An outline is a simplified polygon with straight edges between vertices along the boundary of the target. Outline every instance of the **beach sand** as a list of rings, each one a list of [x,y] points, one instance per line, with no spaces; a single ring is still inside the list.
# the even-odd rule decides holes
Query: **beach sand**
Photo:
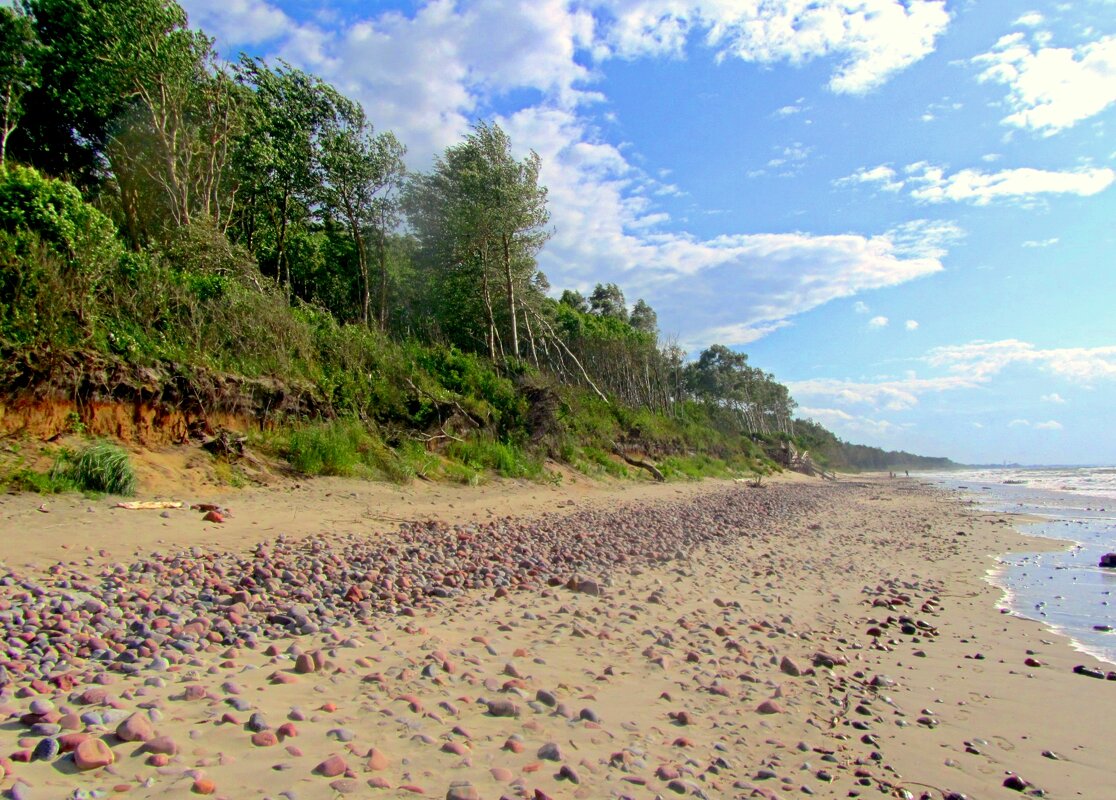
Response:
[[[196,498],[231,510],[224,523],[203,523],[196,509],[127,511],[102,500],[7,497],[0,504],[0,534],[5,544],[0,616],[8,631],[0,745],[9,797],[128,797],[359,798],[855,797],[1004,798],[1041,790],[1047,798],[1116,798],[1116,683],[1073,674],[1075,664],[1107,669],[1036,623],[998,612],[999,592],[984,580],[1002,552],[1058,545],[1019,536],[1009,515],[987,514],[913,480],[847,479],[831,485],[789,475],[757,489],[725,480],[692,484],[502,483],[478,488],[420,485],[398,488],[338,480]],[[85,651],[123,646],[106,632],[115,627],[154,644],[135,658],[78,661],[38,682],[26,666],[63,640],[84,636]],[[84,733],[81,755],[114,762],[84,771],[46,740],[71,748]],[[258,563],[277,564],[274,582],[243,588],[236,579]],[[437,570],[442,598],[419,593],[420,569]],[[192,561],[222,574],[190,590]],[[505,566],[478,579],[473,551]],[[274,596],[310,580],[282,602],[302,608],[276,616]],[[349,575],[344,555],[378,553]],[[243,642],[230,646],[229,609],[240,603],[231,619]],[[126,612],[117,619],[100,598],[115,598]],[[132,566],[146,560],[166,567],[151,573]],[[430,517],[445,525],[400,527]],[[322,586],[344,574],[352,586]],[[302,624],[315,633],[279,635]],[[151,626],[135,628],[137,608]]]

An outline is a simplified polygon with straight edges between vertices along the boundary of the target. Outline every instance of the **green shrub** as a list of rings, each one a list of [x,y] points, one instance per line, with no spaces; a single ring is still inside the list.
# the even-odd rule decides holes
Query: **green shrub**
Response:
[[[43,176],[34,169],[14,166],[0,173],[0,335],[22,344],[72,344],[90,337],[97,314],[99,293],[110,280],[124,253],[111,220],[84,200],[77,188],[68,183]]]
[[[127,452],[118,446],[104,441],[91,443],[75,454],[63,454],[56,460],[50,478],[67,482],[80,491],[102,493],[125,496],[134,495],[136,487],[136,477]]]

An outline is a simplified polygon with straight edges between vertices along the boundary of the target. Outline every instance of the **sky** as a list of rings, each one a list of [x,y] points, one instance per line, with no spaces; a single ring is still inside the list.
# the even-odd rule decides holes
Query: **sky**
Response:
[[[729,345],[789,386],[803,416],[818,420],[846,440],[973,463],[1116,463],[1116,137],[1116,0],[452,0],[375,2],[287,0],[179,0],[229,59],[242,50],[316,73],[362,103],[377,130],[392,130],[408,146],[408,167],[423,171],[478,120],[493,120],[508,132],[518,153],[539,153],[554,233],[538,258],[556,293],[610,281],[656,308],[662,334],[694,355],[713,342]]]

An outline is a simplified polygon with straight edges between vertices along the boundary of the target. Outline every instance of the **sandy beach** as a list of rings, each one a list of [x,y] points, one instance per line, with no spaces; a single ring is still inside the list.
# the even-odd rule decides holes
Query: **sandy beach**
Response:
[[[687,484],[503,483],[477,488],[419,484],[401,488],[337,480],[180,499],[220,506],[224,522],[204,522],[200,509],[118,510],[111,499],[5,497],[0,504],[4,557],[0,577],[0,623],[4,628],[0,743],[6,795],[15,798],[111,797],[366,798],[850,797],[1007,798],[1023,795],[1104,800],[1115,797],[1116,683],[1073,673],[1074,665],[1109,670],[1037,624],[998,611],[999,592],[984,580],[1000,553],[1056,545],[1019,536],[1008,515],[986,514],[914,480],[844,479],[833,485],[789,475],[755,488],[727,481]]]

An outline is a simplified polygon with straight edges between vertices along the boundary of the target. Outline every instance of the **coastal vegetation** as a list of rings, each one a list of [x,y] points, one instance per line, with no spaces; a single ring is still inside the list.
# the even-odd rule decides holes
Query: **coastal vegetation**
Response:
[[[499,125],[483,121],[436,158],[428,173],[407,173],[405,144],[370,120],[374,114],[321,79],[287,64],[244,56],[228,64],[176,3],[163,0],[25,0],[17,8],[0,8],[0,391],[8,408],[54,396],[72,401],[78,427],[92,426],[96,404],[130,404],[180,428],[179,439],[215,437],[217,415],[252,431],[253,441],[302,473],[477,481],[489,474],[542,480],[549,458],[591,474],[631,475],[630,451],[655,459],[668,479],[765,471],[794,448],[840,468],[917,465],[917,457],[848,445],[816,423],[794,419],[796,405],[785,386],[730,347],[712,345],[693,359],[659,332],[655,309],[611,283],[557,294],[535,260],[551,233],[539,156],[519,157]],[[88,490],[127,493],[134,485],[115,451],[97,445],[45,476],[21,478],[24,488],[50,489],[69,481]]]

